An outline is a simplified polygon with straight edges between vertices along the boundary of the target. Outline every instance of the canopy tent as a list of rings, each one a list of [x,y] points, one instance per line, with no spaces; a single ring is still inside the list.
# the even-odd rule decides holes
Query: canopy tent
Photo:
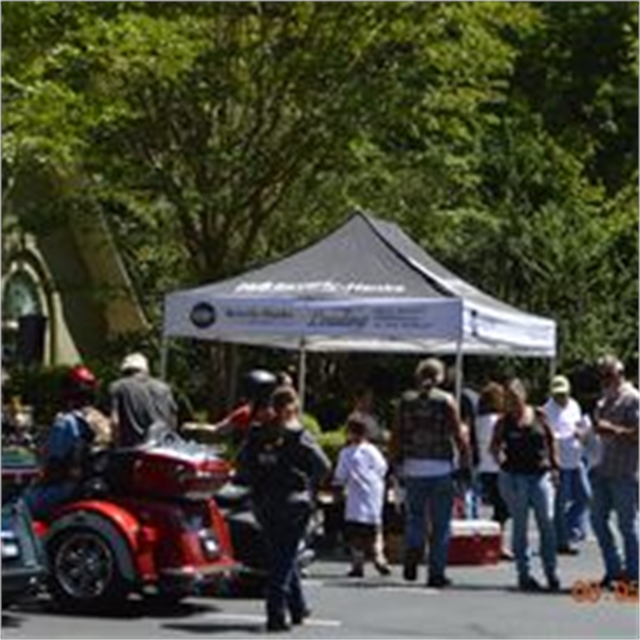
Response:
[[[553,320],[523,312],[480,291],[440,265],[396,225],[357,211],[341,226],[317,242],[287,257],[229,279],[200,287],[172,292],[165,297],[163,369],[166,365],[166,338],[177,336],[298,350],[304,355],[307,351],[352,351],[457,354],[458,368],[463,354],[555,357],[556,326]],[[305,376],[301,359],[301,380]]]
[[[408,237],[398,226],[358,212],[342,226],[311,246],[278,261],[221,282],[168,294],[165,300],[164,335],[189,337],[283,348],[298,349],[303,342],[308,351],[336,351],[340,350],[455,353],[460,342],[464,354],[477,354],[555,357],[555,321],[523,312],[480,291],[444,268]]]

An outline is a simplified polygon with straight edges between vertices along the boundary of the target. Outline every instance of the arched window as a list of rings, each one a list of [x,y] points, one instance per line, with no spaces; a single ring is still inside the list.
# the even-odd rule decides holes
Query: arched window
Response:
[[[37,282],[26,270],[20,269],[10,275],[4,287],[2,303],[2,311],[3,325],[5,321],[16,321],[21,317],[25,315],[42,314],[42,305]]]
[[[46,320],[43,310],[43,299],[38,281],[32,273],[25,268],[19,267],[8,275],[3,287],[2,304],[2,363],[9,365],[18,361],[26,363],[33,362],[42,362],[43,355]]]

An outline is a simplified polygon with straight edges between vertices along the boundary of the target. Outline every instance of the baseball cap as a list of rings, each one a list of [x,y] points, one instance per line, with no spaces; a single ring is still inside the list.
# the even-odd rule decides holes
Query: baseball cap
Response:
[[[571,386],[569,381],[567,377],[560,375],[558,375],[553,377],[551,385],[551,391],[552,395],[569,394],[571,390]]]
[[[133,353],[126,356],[123,360],[120,367],[121,371],[140,371],[146,373],[150,372],[147,358],[142,353]]]

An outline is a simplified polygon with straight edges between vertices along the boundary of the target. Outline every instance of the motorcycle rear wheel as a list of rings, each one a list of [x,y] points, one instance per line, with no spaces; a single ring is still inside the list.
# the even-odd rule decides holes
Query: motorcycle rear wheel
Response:
[[[56,602],[63,608],[99,609],[112,608],[125,601],[129,593],[129,586],[120,571],[115,552],[107,539],[92,529],[83,527],[75,527],[57,534],[48,546],[50,565],[50,591]]]

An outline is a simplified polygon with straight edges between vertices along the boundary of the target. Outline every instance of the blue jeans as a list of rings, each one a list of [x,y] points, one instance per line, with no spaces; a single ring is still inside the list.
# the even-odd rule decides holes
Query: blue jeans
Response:
[[[429,514],[430,529],[428,563],[429,573],[431,577],[444,575],[447,561],[454,493],[451,475],[447,475],[435,477],[405,477],[406,496],[405,525],[405,549],[424,550],[426,538],[426,515]]]
[[[47,520],[56,507],[72,500],[75,496],[79,485],[75,482],[66,482],[64,483],[46,484],[42,483],[36,484],[28,488],[23,495],[24,501],[28,508],[34,520]]]
[[[593,496],[591,512],[591,523],[600,547],[607,577],[613,579],[620,577],[622,573],[622,565],[620,555],[609,523],[611,512],[615,510],[617,519],[617,526],[623,541],[625,562],[625,573],[630,580],[638,580],[638,481],[633,478],[611,478],[601,476],[596,469],[591,474]]]
[[[256,514],[264,531],[267,548],[269,573],[267,587],[266,607],[268,620],[284,620],[287,608],[293,617],[302,617],[307,609],[302,587],[297,558],[298,546],[304,535],[310,515],[311,507],[307,504],[298,504],[272,508]]]
[[[475,519],[479,518],[479,508],[481,501],[481,485],[479,476],[474,472],[472,476],[472,480],[470,484],[463,493],[464,499],[464,515],[466,519]]]
[[[586,536],[587,517],[588,507],[591,497],[591,488],[584,465],[581,463],[579,467],[574,469],[561,469],[560,474],[560,480],[555,503],[555,524],[558,547],[567,546],[572,539],[580,539]]]
[[[540,554],[545,575],[549,579],[556,578],[557,554],[553,512],[554,500],[554,490],[549,473],[537,474],[524,474],[501,472],[499,478],[500,491],[509,509],[513,523],[513,536],[512,545],[519,582],[526,581],[530,576],[530,558],[527,534],[529,511],[533,510],[540,537]]]

